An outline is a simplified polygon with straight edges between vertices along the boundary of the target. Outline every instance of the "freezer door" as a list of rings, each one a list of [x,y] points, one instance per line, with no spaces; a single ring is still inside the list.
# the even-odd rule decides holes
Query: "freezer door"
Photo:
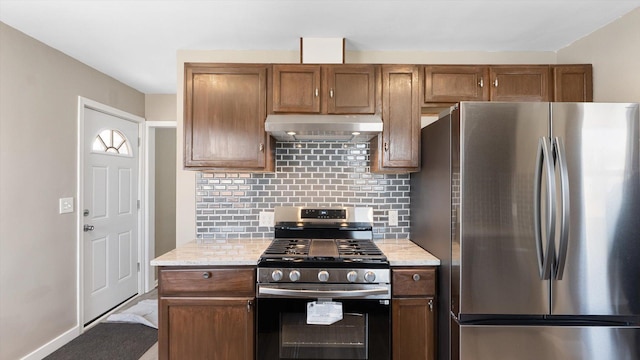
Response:
[[[506,359],[529,360],[601,360],[605,359],[628,360],[635,360],[640,359],[640,328],[624,327],[596,327],[504,326],[460,326],[459,356],[452,359],[473,360],[487,360]]]
[[[568,214],[565,224],[567,233],[566,242],[558,241],[558,280],[552,281],[552,313],[556,315],[640,315],[640,222],[640,141],[639,104],[576,103],[552,103],[552,135],[563,147],[566,155],[569,201]],[[558,221],[558,233],[562,234],[562,221]],[[566,243],[566,258],[561,247]]]
[[[460,168],[460,209],[459,218],[460,240],[458,245],[454,240],[452,248],[452,312],[456,315],[526,314],[541,315],[549,313],[549,281],[541,280],[534,231],[534,173],[539,140],[549,136],[549,103],[515,103],[463,102],[460,106],[461,149]]]

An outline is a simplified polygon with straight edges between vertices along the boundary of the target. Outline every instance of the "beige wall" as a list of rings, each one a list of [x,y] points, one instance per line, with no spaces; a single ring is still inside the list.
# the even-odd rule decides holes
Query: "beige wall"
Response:
[[[601,102],[640,102],[640,7],[608,25],[598,30],[584,38],[559,51],[557,55],[558,63],[593,63],[594,101]]]
[[[155,250],[152,256],[157,257],[175,248],[176,190],[175,176],[176,172],[176,128],[155,127],[150,131],[154,131],[155,152],[154,157],[154,174],[149,180],[153,179],[155,195],[154,207],[155,229],[153,233],[155,238]],[[176,94],[146,94],[145,99],[145,116],[147,121],[175,121],[176,113]]]
[[[76,163],[78,96],[85,97],[139,116],[144,116],[144,95],[137,91],[47,46],[0,22],[0,359],[18,359],[30,353],[67,331],[77,326],[76,221],[78,206],[76,202],[74,213],[58,215],[58,199],[62,197],[76,197]]]
[[[146,121],[175,121],[176,113],[176,94],[145,94],[145,117]]]
[[[155,257],[159,256],[175,248],[176,244],[176,239],[175,235],[176,231],[175,223],[176,215],[176,209],[175,205],[176,199],[176,128],[155,128],[155,213]]]

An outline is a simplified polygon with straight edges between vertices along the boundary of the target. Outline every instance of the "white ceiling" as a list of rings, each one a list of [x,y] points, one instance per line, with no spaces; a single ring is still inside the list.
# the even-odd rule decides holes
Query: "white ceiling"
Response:
[[[144,93],[176,93],[176,50],[299,50],[299,37],[345,37],[347,51],[556,51],[602,27],[640,6],[640,0],[601,0],[597,1],[569,0],[542,1],[510,0],[495,1],[479,0],[440,1],[430,0],[139,0],[118,1],[113,0],[0,0],[0,21],[5,23]]]

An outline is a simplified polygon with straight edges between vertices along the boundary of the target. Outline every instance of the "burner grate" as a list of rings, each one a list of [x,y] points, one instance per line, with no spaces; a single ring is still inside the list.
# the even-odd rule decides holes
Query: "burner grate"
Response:
[[[382,252],[372,240],[354,239],[321,239],[317,240],[311,239],[274,239],[270,246],[266,249],[262,256],[263,259],[295,259],[302,260],[313,259],[317,260],[322,259],[335,261],[344,260],[356,261],[379,260],[386,260],[386,256]]]
[[[304,257],[308,256],[311,240],[309,239],[275,239],[270,245],[263,254],[263,257],[268,258],[295,257]]]

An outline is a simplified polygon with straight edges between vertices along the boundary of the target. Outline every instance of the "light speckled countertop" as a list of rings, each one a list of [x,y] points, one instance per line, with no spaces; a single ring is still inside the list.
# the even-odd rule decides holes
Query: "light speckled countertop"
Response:
[[[260,256],[272,241],[272,239],[255,239],[199,240],[195,240],[179,246],[175,249],[158,257],[149,263],[153,266],[196,266],[209,265],[213,266],[222,265],[256,265]]]
[[[259,239],[198,240],[194,240],[158,257],[150,262],[152,266],[193,266],[256,265],[260,256],[273,239]],[[378,246],[388,258],[391,266],[436,266],[440,265],[439,259],[407,239],[387,239],[385,240],[374,240]]]
[[[408,239],[385,239],[383,240],[375,240],[376,244],[387,257],[391,266],[440,266],[440,260]]]

